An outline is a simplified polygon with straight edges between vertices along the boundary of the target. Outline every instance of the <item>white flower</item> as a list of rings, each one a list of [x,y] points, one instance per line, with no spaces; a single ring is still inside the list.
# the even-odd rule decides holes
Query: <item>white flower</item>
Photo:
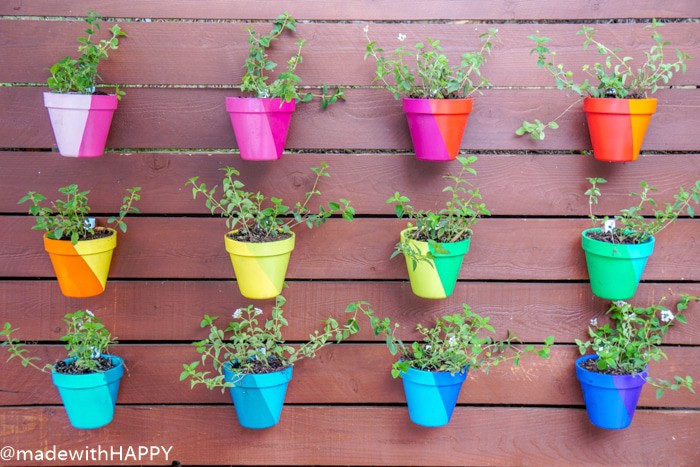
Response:
[[[628,304],[626,301],[620,300],[616,300],[618,301],[613,301],[613,303],[616,307],[620,307],[620,308]]]
[[[430,350],[431,348],[431,344],[430,346],[429,344],[425,346],[426,351],[427,350]]]
[[[258,349],[259,350],[257,351],[263,355],[267,354],[266,353],[266,348],[264,347],[262,347]]]
[[[637,315],[634,313],[630,313],[632,314],[629,314],[627,318],[629,320],[627,321],[632,321],[636,319]]]
[[[87,314],[92,317],[96,316],[94,314],[94,313],[87,309],[85,310],[86,314]]]
[[[597,319],[598,318],[595,318],[590,320],[590,325],[593,326],[598,326]]]
[[[243,309],[241,308],[237,309],[236,309],[232,315],[233,318],[235,319],[239,319],[242,315]]]
[[[408,37],[404,34],[400,33],[398,36],[398,40],[401,42],[406,41],[404,40]]]
[[[453,336],[449,338],[448,343],[450,346],[454,346],[455,345],[457,341],[456,337]]]
[[[369,30],[369,26],[368,24],[364,26],[363,30],[365,34],[367,34]]]
[[[262,314],[262,310],[256,307],[255,309],[254,307],[255,314],[256,316]]]
[[[604,346],[603,348],[602,346],[598,348],[597,352],[601,353],[602,352],[604,351]]]
[[[674,315],[671,311],[667,309],[663,309],[661,312],[661,321],[665,322],[669,322],[673,320],[674,319]]]

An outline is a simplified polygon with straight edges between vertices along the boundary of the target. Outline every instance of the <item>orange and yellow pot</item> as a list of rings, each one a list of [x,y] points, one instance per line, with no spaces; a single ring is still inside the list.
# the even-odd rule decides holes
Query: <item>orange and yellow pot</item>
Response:
[[[228,236],[238,231],[234,230],[225,235],[225,243],[226,249],[229,253],[240,292],[244,297],[252,299],[266,299],[273,298],[280,294],[282,290],[291,253],[295,245],[295,234],[291,232],[291,237],[277,241],[256,243],[237,241]]]
[[[44,237],[44,246],[50,257],[62,294],[68,297],[75,297],[79,298],[95,296],[101,294],[105,289],[113,252],[117,243],[117,232],[113,229],[107,228],[112,233],[110,236],[96,239],[78,241],[75,246],[68,240],[56,240]]]
[[[585,98],[583,105],[587,120],[595,159],[610,162],[630,162],[637,160],[652,115],[656,112],[657,102],[656,98],[634,99],[596,98]]]

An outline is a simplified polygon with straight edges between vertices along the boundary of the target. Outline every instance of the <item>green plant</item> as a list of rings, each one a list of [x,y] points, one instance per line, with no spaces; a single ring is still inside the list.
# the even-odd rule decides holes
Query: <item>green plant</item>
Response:
[[[637,244],[647,242],[652,237],[670,225],[681,215],[686,212],[690,217],[694,217],[695,212],[691,203],[700,204],[700,180],[696,181],[694,186],[687,192],[682,186],[679,191],[674,197],[674,203],[665,203],[662,208],[657,208],[660,204],[649,195],[656,190],[643,180],[640,184],[642,191],[638,193],[631,192],[630,196],[639,198],[638,204],[629,208],[621,210],[619,215],[614,216],[614,220],[609,220],[607,216],[600,220],[593,212],[593,205],[598,203],[601,193],[598,185],[606,183],[606,179],[598,178],[587,178],[591,186],[584,194],[589,197],[589,215],[594,227],[602,227],[602,231],[599,235],[601,240],[606,240],[612,243],[632,243]],[[649,207],[652,218],[645,218],[644,213]]]
[[[608,311],[610,322],[599,326],[597,319],[591,320],[591,324],[588,328],[589,341],[574,340],[582,356],[590,349],[599,357],[594,361],[598,371],[603,373],[633,375],[645,370],[649,362],[668,358],[661,348],[662,340],[674,322],[688,323],[683,314],[691,301],[698,301],[700,298],[689,295],[682,294],[676,306],[676,315],[661,305],[665,298],[658,303],[646,308],[634,306],[624,301],[614,301]],[[683,386],[694,393],[692,377],[674,376],[674,382],[647,377],[647,381],[655,387],[657,399],[663,395],[665,389],[676,390]]]
[[[352,222],[355,210],[350,206],[350,201],[341,198],[338,202],[329,202],[327,209],[320,205],[318,213],[312,213],[308,206],[310,200],[315,196],[321,195],[317,188],[320,178],[329,177],[327,164],[322,163],[320,167],[311,169],[316,176],[311,191],[306,193],[303,202],[298,202],[291,208],[283,204],[283,200],[275,197],[268,197],[259,192],[254,193],[243,190],[245,186],[237,177],[241,175],[235,168],[227,167],[222,169],[225,173],[222,185],[221,199],[217,199],[217,185],[210,189],[203,183],[197,184],[199,177],[192,177],[185,184],[191,186],[194,200],[200,194],[206,198],[205,204],[212,214],[218,213],[226,219],[226,224],[229,229],[240,230],[236,238],[242,241],[276,241],[280,233],[289,233],[295,226],[303,223],[309,228],[322,225],[334,214],[341,214],[344,219]],[[281,218],[291,216],[287,219]]]
[[[422,341],[416,341],[408,345],[395,336],[400,324],[392,324],[389,318],[378,319],[368,302],[359,302],[348,305],[346,312],[360,311],[369,318],[375,336],[384,335],[389,352],[393,355],[400,354],[400,359],[392,365],[392,375],[395,379],[412,368],[425,371],[458,373],[466,370],[481,370],[488,374],[489,369],[511,359],[516,367],[524,354],[534,352],[542,358],[547,359],[554,341],[552,336],[547,337],[543,346],[538,349],[533,344],[519,348],[512,345],[521,342],[509,331],[506,340],[498,341],[489,336],[484,336],[484,332],[495,333],[488,317],[483,317],[472,311],[468,304],[463,304],[463,311],[437,318],[434,326],[430,328],[418,324],[416,328],[422,337]]]
[[[570,90],[581,96],[588,96],[596,98],[645,98],[659,89],[659,83],[668,84],[674,73],[686,73],[686,63],[691,57],[676,48],[674,61],[668,60],[664,48],[670,45],[656,29],[664,25],[653,19],[651,24],[644,26],[652,31],[651,37],[654,42],[648,52],[644,52],[645,59],[639,68],[635,69],[630,65],[634,58],[627,56],[621,56],[618,48],[612,49],[595,39],[596,30],[585,25],[576,33],[585,36],[584,50],[593,45],[599,55],[604,55],[604,62],[584,65],[581,69],[588,77],[581,83],[574,80],[574,73],[564,69],[564,65],[555,63],[556,52],[550,50],[547,45],[552,39],[535,34],[528,37],[537,45],[530,51],[538,56],[537,65],[549,72],[554,78],[558,89]],[[557,121],[576,104],[578,100],[547,124],[537,119],[533,122],[524,121],[516,131],[517,135],[529,134],[535,140],[544,140],[546,128],[554,129],[558,128]],[[588,76],[595,81],[590,82]]]
[[[322,333],[317,330],[309,335],[309,340],[295,348],[286,344],[282,336],[282,328],[288,325],[288,321],[284,318],[282,306],[287,302],[284,297],[277,295],[270,319],[266,319],[263,326],[259,325],[258,316],[262,315],[263,311],[250,305],[246,308],[239,308],[232,314],[233,320],[226,329],[219,329],[215,323],[219,317],[205,315],[200,324],[200,328],[209,328],[208,338],[193,343],[202,360],[183,365],[180,381],[190,378],[191,388],[203,383],[208,389],[234,387],[237,381],[225,381],[223,371],[225,365],[229,365],[240,378],[248,374],[268,373],[281,370],[304,358],[314,358],[317,351],[334,340],[337,344],[357,333],[359,328],[356,318],[357,311],[342,326],[332,317],[326,318]],[[204,366],[210,361],[214,371],[198,370],[200,363]]]
[[[258,98],[280,98],[286,102],[293,100],[308,102],[315,97],[320,97],[322,109],[326,109],[328,105],[335,103],[339,99],[345,99],[343,89],[339,87],[331,93],[327,84],[323,84],[322,94],[318,95],[311,93],[300,93],[298,87],[301,79],[296,73],[297,66],[303,62],[301,51],[306,41],[302,40],[296,41],[297,51],[288,61],[286,70],[280,73],[272,83],[267,83],[269,76],[265,75],[276,68],[277,64],[269,60],[267,50],[273,41],[277,41],[285,30],[296,31],[296,20],[287,11],[276,18],[273,22],[273,27],[269,35],[257,35],[252,26],[247,28],[248,34],[249,54],[245,62],[245,73],[242,80],[241,91],[251,93]]]
[[[442,177],[453,182],[441,190],[451,195],[444,208],[438,211],[422,210],[417,210],[409,203],[410,199],[397,192],[385,202],[389,204],[394,204],[394,210],[398,218],[408,217],[416,223],[415,230],[410,231],[410,238],[419,241],[426,241],[436,253],[446,253],[445,249],[438,243],[451,243],[467,239],[472,235],[472,228],[481,216],[491,215],[484,203],[480,202],[482,198],[478,188],[468,188],[473,185],[463,178],[466,172],[476,176],[476,172],[471,165],[477,160],[476,156],[463,157],[458,155],[457,159],[461,165],[460,173],[456,176],[448,175]],[[416,268],[418,261],[428,261],[434,259],[434,255],[429,252],[423,256],[404,239],[397,243],[392,258],[401,253],[413,260],[413,267]],[[412,223],[408,222],[408,228],[413,228]]]
[[[107,353],[108,347],[117,342],[98,318],[89,310],[79,310],[65,315],[66,333],[59,339],[65,343],[69,359],[75,359],[72,363],[79,373],[91,373],[104,371],[104,363],[100,360],[103,354]],[[6,347],[10,355],[7,361],[18,358],[24,367],[30,366],[43,372],[51,371],[53,369],[59,370],[63,367],[62,362],[40,366],[35,363],[40,358],[27,356],[28,351],[25,345],[11,335],[18,329],[13,329],[10,323],[6,322],[0,332],[0,336],[4,341],[2,345]]]
[[[427,45],[422,42],[417,43],[412,50],[404,47],[405,35],[399,34],[398,39],[401,45],[389,56],[384,55],[384,50],[377,47],[376,42],[370,39],[368,25],[364,29],[367,42],[364,58],[374,57],[376,64],[376,74],[375,81],[380,81],[398,101],[399,97],[444,99],[468,97],[491,83],[481,74],[481,67],[486,63],[486,55],[490,55],[498,30],[493,27],[480,36],[482,45],[479,50],[462,54],[460,66],[450,66],[439,40],[426,39]]]
[[[52,66],[49,70],[51,75],[46,82],[52,92],[61,93],[73,92],[83,94],[95,94],[97,80],[101,78],[97,70],[100,61],[108,58],[108,50],[116,50],[119,45],[119,38],[126,35],[117,23],[109,29],[111,37],[101,40],[97,43],[93,41],[93,35],[100,32],[100,24],[97,22],[103,20],[96,12],[89,10],[85,22],[87,23],[86,36],[77,38],[81,45],[77,48],[81,55],[76,59],[67,56]],[[125,93],[115,86],[115,94],[119,100]]]
[[[40,206],[47,197],[35,192],[30,192],[19,200],[18,205],[31,200],[32,204],[29,209],[29,214],[35,217],[36,223],[31,229],[48,231],[47,238],[58,240],[69,239],[74,246],[79,241],[88,239],[95,235],[96,229],[86,220],[90,210],[87,196],[89,191],[79,191],[75,183],[57,190],[66,197],[65,201],[61,199],[51,202],[50,206]],[[123,204],[119,211],[119,215],[110,217],[107,223],[116,223],[122,232],[126,232],[127,226],[124,220],[125,216],[130,213],[138,214],[139,210],[132,204],[140,200],[139,187],[127,189],[129,195],[123,198]]]

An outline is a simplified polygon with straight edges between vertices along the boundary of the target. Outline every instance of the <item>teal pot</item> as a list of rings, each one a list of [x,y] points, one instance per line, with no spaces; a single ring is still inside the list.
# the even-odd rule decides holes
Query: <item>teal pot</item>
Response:
[[[643,244],[615,244],[601,241],[588,237],[588,232],[600,232],[599,228],[584,230],[582,234],[582,247],[584,251],[593,294],[599,297],[610,300],[626,300],[634,296],[649,257],[653,251],[655,240],[653,236]]]
[[[466,379],[469,369],[465,367],[463,371],[453,375],[449,372],[432,372],[410,368],[408,372],[402,373],[403,385],[411,421],[416,424],[428,427],[440,427],[448,424],[451,418],[454,409],[463,383]]]
[[[104,355],[104,357],[110,358],[114,367],[106,371],[79,375],[61,374],[52,369],[52,380],[58,390],[70,422],[75,428],[84,429],[95,429],[109,424],[113,419],[120,381],[124,373],[123,359],[113,355]],[[75,359],[64,360],[68,364]]]
[[[234,387],[229,388],[240,425],[249,429],[263,429],[273,427],[279,422],[288,385],[292,377],[292,369],[291,365],[280,371],[262,374],[247,374],[242,376],[231,369],[231,364],[227,363],[224,367],[224,375],[225,381],[235,383]]]

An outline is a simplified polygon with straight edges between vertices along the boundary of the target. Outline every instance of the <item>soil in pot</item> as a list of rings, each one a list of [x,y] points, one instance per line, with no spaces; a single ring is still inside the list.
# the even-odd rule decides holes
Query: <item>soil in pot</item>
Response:
[[[621,375],[629,375],[631,374],[619,368],[609,368],[605,370],[600,370],[597,365],[595,359],[590,359],[580,362],[579,366],[584,369],[595,373],[618,376]]]
[[[249,365],[247,369],[245,374],[261,374],[272,373],[280,371],[288,367],[289,366],[288,362],[281,360],[277,358],[268,358],[266,365],[257,360],[252,360]],[[236,364],[231,364],[231,367],[234,371],[241,367],[238,363],[234,363]]]
[[[238,230],[227,234],[227,237],[236,241],[252,243],[260,243],[280,241],[290,238],[292,235],[289,233],[283,233],[281,232],[274,236],[269,235],[266,231],[256,227],[254,227],[245,232]]]
[[[604,232],[602,231],[591,231],[586,234],[587,238],[588,237],[599,241],[616,244],[638,244],[643,243],[631,235],[627,235],[621,232],[617,231]]]
[[[72,375],[78,375],[95,373],[95,371],[91,371],[78,367],[75,363],[75,361],[69,361],[61,360],[63,361],[58,361],[54,364],[54,368],[57,373]],[[96,372],[103,372],[115,367],[112,359],[102,356],[94,360],[98,362],[98,368]]]

